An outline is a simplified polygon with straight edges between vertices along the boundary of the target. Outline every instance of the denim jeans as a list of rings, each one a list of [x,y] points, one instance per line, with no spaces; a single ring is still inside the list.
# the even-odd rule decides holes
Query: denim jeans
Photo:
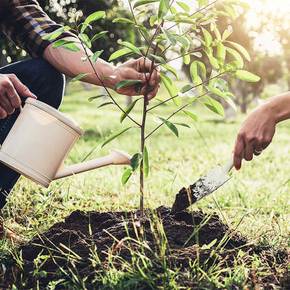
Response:
[[[15,74],[21,82],[29,88],[31,92],[35,94],[39,100],[48,104],[58,109],[62,100],[64,89],[65,80],[63,75],[52,67],[49,63],[42,59],[32,59],[30,60],[22,61],[0,68],[0,74]],[[0,164],[0,210],[5,205],[7,196],[17,181],[20,176],[19,174],[1,163]],[[3,143],[19,114],[19,110],[16,110],[13,114],[4,119],[0,120],[0,144]],[[31,149],[31,154],[33,154],[33,146]],[[24,102],[26,98],[22,98],[22,102]]]

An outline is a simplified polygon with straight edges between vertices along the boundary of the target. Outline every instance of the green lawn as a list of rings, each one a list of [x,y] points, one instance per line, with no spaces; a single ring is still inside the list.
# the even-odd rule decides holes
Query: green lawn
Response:
[[[232,179],[215,193],[199,202],[195,206],[207,212],[217,212],[221,218],[233,228],[238,230],[253,242],[276,247],[287,247],[289,214],[290,163],[289,122],[279,126],[274,142],[261,156],[250,163],[246,163],[240,172],[233,171]],[[111,166],[53,182],[49,189],[44,189],[24,178],[20,179],[10,196],[8,203],[3,212],[6,225],[10,227],[28,239],[45,230],[77,209],[88,211],[126,210],[138,208],[139,199],[138,190],[138,176],[133,176],[126,186],[122,186],[121,177],[125,167],[117,167]],[[175,122],[188,122],[192,128],[179,127],[180,138],[177,138],[165,127],[152,136],[148,144],[148,148],[151,161],[151,172],[146,181],[145,200],[146,207],[155,208],[161,205],[171,206],[179,189],[192,183],[214,166],[224,163],[230,157],[237,131],[244,117],[240,116],[234,121],[225,122],[218,116],[199,105],[194,105],[189,109],[199,116],[199,122],[194,122],[184,115],[174,118]],[[133,154],[139,151],[138,130],[131,130],[101,149],[102,142],[114,132],[120,130],[119,118],[120,114],[113,106],[98,107],[101,101],[89,103],[87,98],[101,93],[94,89],[87,91],[78,83],[69,87],[60,110],[76,120],[86,132],[78,142],[67,160],[68,164],[79,162],[87,157],[92,158],[107,154],[114,147]],[[150,118],[149,130],[158,124],[154,121],[158,116],[166,117],[175,109],[174,104],[159,108]],[[2,241],[0,247],[4,251],[18,252],[10,243]],[[141,108],[137,107],[136,113],[131,116],[140,117]],[[123,126],[128,126],[131,121],[125,120]],[[120,102],[125,106],[125,99],[119,98]],[[161,90],[160,95],[164,97],[165,93]]]
[[[234,227],[238,225],[240,231],[253,239],[274,245],[285,246],[287,242],[287,218],[289,218],[290,158],[290,123],[285,123],[278,128],[274,142],[264,154],[252,162],[245,165],[240,172],[233,171],[231,180],[214,194],[199,202],[196,206],[209,211],[218,211],[223,218]],[[122,186],[120,179],[124,168],[111,166],[53,182],[49,189],[44,189],[22,177],[11,194],[4,212],[6,223],[27,237],[33,236],[37,230],[41,232],[76,209],[101,211],[137,208],[139,203],[138,186],[138,175],[134,176],[126,186]],[[146,206],[153,208],[162,205],[171,206],[176,194],[181,187],[187,186],[218,163],[223,163],[230,157],[236,133],[244,116],[240,116],[235,122],[225,122],[218,116],[198,106],[193,106],[190,110],[199,116],[199,121],[195,123],[182,115],[174,120],[190,123],[191,129],[180,127],[180,138],[176,138],[166,127],[154,134],[149,142],[148,147],[151,163],[151,175],[146,181]],[[116,148],[133,153],[138,152],[138,129],[130,131],[101,149],[102,142],[112,133],[120,129],[119,118],[120,113],[112,106],[97,108],[100,101],[91,103],[87,101],[88,97],[99,94],[95,88],[87,92],[79,85],[69,86],[60,110],[66,113],[77,121],[85,131],[84,136],[80,139],[70,155],[68,163],[79,162],[91,153],[89,158],[98,157],[108,153],[111,148]],[[150,116],[151,122],[149,127],[156,126],[156,116],[168,116],[174,105],[159,108],[155,116]],[[134,116],[138,117],[141,108],[138,108]],[[129,125],[129,121],[125,121],[123,126]],[[125,106],[125,100],[119,99]]]

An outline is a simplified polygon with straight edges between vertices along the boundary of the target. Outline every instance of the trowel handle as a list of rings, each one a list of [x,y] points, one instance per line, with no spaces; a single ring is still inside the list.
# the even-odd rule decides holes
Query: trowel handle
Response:
[[[223,169],[225,173],[226,173],[230,172],[234,165],[233,158],[234,157],[231,157],[224,166]]]

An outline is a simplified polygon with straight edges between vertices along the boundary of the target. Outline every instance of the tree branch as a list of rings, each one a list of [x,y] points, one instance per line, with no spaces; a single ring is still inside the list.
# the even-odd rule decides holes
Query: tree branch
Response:
[[[222,75],[227,73],[228,72],[230,71],[226,71],[208,79],[201,83],[194,86],[189,89],[184,91],[183,93],[186,93],[193,89],[194,89],[209,82],[211,80],[217,78]],[[169,98],[163,101],[158,104],[153,106],[146,111],[148,112],[164,104],[165,103],[178,97],[180,95],[176,95],[174,96]]]
[[[165,119],[167,121],[173,117],[175,115],[194,102],[192,101],[184,105],[170,115],[170,116]],[[160,124],[148,134],[145,138],[146,139],[148,138],[164,125],[165,122],[163,122]],[[210,92],[206,92],[206,93],[201,95],[197,97],[196,98],[194,101],[206,95],[210,94]]]
[[[127,117],[139,127],[141,127],[141,124],[140,124],[135,120],[128,114],[126,113],[122,107],[118,104],[109,91],[105,85],[103,81],[100,77],[95,68],[91,60],[86,48],[83,43],[81,39],[78,37],[79,40],[82,46],[88,60],[94,72],[94,73],[98,79],[108,95],[112,101],[118,108],[119,110],[123,112],[126,116]]]

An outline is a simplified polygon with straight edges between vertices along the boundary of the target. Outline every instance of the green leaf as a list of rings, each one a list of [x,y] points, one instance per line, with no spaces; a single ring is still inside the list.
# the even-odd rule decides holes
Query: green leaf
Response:
[[[173,123],[176,125],[188,128],[191,128],[188,124],[184,123]]]
[[[107,97],[108,96],[103,94],[101,95],[93,96],[89,98],[88,99],[89,102],[91,102],[96,99],[103,97]]]
[[[222,37],[222,41],[224,41],[232,34],[233,30],[231,26],[228,26],[227,30],[226,28],[225,31],[223,33]]]
[[[212,40],[212,36],[206,29],[202,28],[202,31],[204,36],[205,46],[210,47],[212,43],[213,39]]]
[[[193,62],[192,63],[190,67],[190,73],[193,84],[194,82],[195,84],[198,77],[198,75],[197,62],[195,61]]]
[[[183,56],[183,61],[185,65],[189,65],[190,61],[191,61],[190,56],[191,55],[187,54]]]
[[[174,84],[173,83],[171,79],[163,73],[161,71],[160,76],[161,80],[164,85],[169,93],[171,97],[174,97],[178,95],[178,90]]]
[[[217,40],[220,41],[222,40],[222,38],[221,34],[216,25],[214,25],[213,31],[215,35]]]
[[[84,24],[82,27],[81,32],[83,32],[87,27],[88,26],[92,23],[96,21],[105,17],[106,15],[105,11],[97,11],[91,14],[85,19]]]
[[[133,171],[134,171],[138,168],[140,163],[142,159],[142,154],[138,153],[137,153],[133,155],[131,159],[131,166]]]
[[[232,107],[234,111],[237,111],[237,107],[235,103],[232,98],[233,97],[235,96],[231,93],[229,92],[223,97],[228,104]]]
[[[125,109],[120,118],[120,122],[122,123],[123,121],[129,114],[135,106],[136,104],[141,98],[135,100]]]
[[[231,48],[227,47],[226,46],[226,50],[236,61],[236,67],[241,69],[242,68],[244,67],[244,61],[240,54],[235,50]]]
[[[185,86],[181,88],[181,93],[186,93],[192,89],[195,88],[193,87],[195,86],[189,84],[185,85]]]
[[[185,2],[177,1],[177,4],[186,12],[190,12],[190,8]]]
[[[158,118],[175,134],[175,136],[179,137],[178,129],[177,128],[174,124],[167,120],[161,117]]]
[[[161,28],[162,30],[162,31],[166,37],[173,46],[176,45],[177,41],[177,40],[174,35],[174,34],[171,33],[165,29]]]
[[[229,41],[226,42],[229,43],[231,45],[238,51],[242,54],[247,61],[251,61],[251,58],[247,50],[241,45],[235,42]]]
[[[166,61],[163,57],[152,54],[149,55],[159,63],[162,64],[166,64]]]
[[[154,26],[157,19],[158,18],[154,15],[152,15],[149,20],[149,23],[152,28]]]
[[[202,76],[203,80],[206,80],[207,76],[207,72],[206,67],[204,63],[200,61],[196,61],[197,64],[199,69],[200,75]]]
[[[160,2],[158,12],[158,19],[161,20],[167,13],[170,7],[169,0],[160,0]]]
[[[103,103],[97,107],[99,108],[110,105],[113,105],[114,103],[110,101],[111,102],[107,102]]]
[[[69,41],[64,39],[60,39],[58,40],[54,42],[53,41],[52,47],[55,48],[64,46],[66,44],[75,43],[75,41]]]
[[[138,7],[143,5],[152,3],[157,2],[159,2],[159,0],[139,0],[141,1],[136,1],[133,7],[134,9]]]
[[[199,7],[201,7],[209,4],[209,0],[198,0]]]
[[[131,168],[127,168],[124,172],[121,179],[122,185],[125,185],[129,180],[132,175],[133,172]]]
[[[176,40],[182,45],[180,46],[184,48],[184,51],[188,50],[190,47],[190,43],[188,39],[186,37],[179,35],[175,34],[177,35],[174,35]]]
[[[218,96],[223,98],[223,96],[224,98],[226,94],[218,88],[213,86],[208,86],[209,91]]]
[[[150,168],[149,163],[149,156],[148,151],[146,146],[144,147],[143,158],[143,170],[146,178],[147,176],[148,178]]]
[[[78,35],[82,43],[89,48],[91,48],[92,44],[91,46],[91,43],[90,39],[87,34],[81,33]]]
[[[237,13],[233,7],[228,5],[225,5],[224,8],[230,18],[235,19],[237,17]]]
[[[162,64],[161,66],[165,69],[173,74],[176,78],[177,79],[178,79],[178,75],[176,69],[171,66],[167,64]]]
[[[99,50],[101,51],[97,51],[90,57],[93,63],[94,61],[94,64],[103,52],[103,50]]]
[[[132,128],[133,127],[128,127],[124,129],[115,134],[110,137],[102,144],[101,148],[102,148],[113,140],[121,135]]]
[[[236,77],[241,80],[248,82],[258,82],[260,81],[260,77],[252,73],[245,70],[237,70],[235,74]]]
[[[208,96],[207,95],[206,102],[205,100],[204,104],[208,109],[221,116],[224,116],[224,109],[223,107],[219,102],[212,98]]]
[[[219,65],[218,61],[212,54],[208,53],[206,53],[208,57],[210,63],[214,69],[219,69]]]
[[[87,76],[88,75],[90,74],[88,73],[81,73],[79,74],[72,79],[71,82],[75,82],[80,80]]]
[[[63,26],[52,32],[47,34],[42,37],[43,40],[54,40],[56,39],[64,32],[71,30],[72,29],[68,26]]]
[[[217,45],[217,59],[222,62],[224,62],[226,55],[226,50],[224,45],[220,42]]]
[[[73,43],[66,43],[62,45],[62,49],[63,48],[70,51],[75,52],[81,51],[80,50],[80,49],[76,44],[72,42]]]
[[[127,48],[124,48],[116,51],[110,56],[109,61],[112,61],[118,58],[129,54],[133,52],[131,50]]]
[[[142,54],[139,48],[138,48],[134,45],[133,44],[126,41],[123,41],[119,44],[129,49],[133,52],[139,55],[143,55]]]
[[[138,84],[140,84],[143,82],[140,80],[125,80],[118,82],[115,86],[115,90],[121,89],[122,88],[127,87]]]
[[[189,111],[185,110],[183,110],[184,113],[194,121],[196,121],[194,122],[198,121],[198,119],[197,115],[196,115]]]
[[[96,40],[100,38],[101,38],[109,32],[107,31],[102,31],[94,35],[92,39],[91,40],[92,43]]]
[[[131,24],[135,24],[135,22],[130,19],[126,18],[116,18],[111,22],[116,23],[120,23]]]

